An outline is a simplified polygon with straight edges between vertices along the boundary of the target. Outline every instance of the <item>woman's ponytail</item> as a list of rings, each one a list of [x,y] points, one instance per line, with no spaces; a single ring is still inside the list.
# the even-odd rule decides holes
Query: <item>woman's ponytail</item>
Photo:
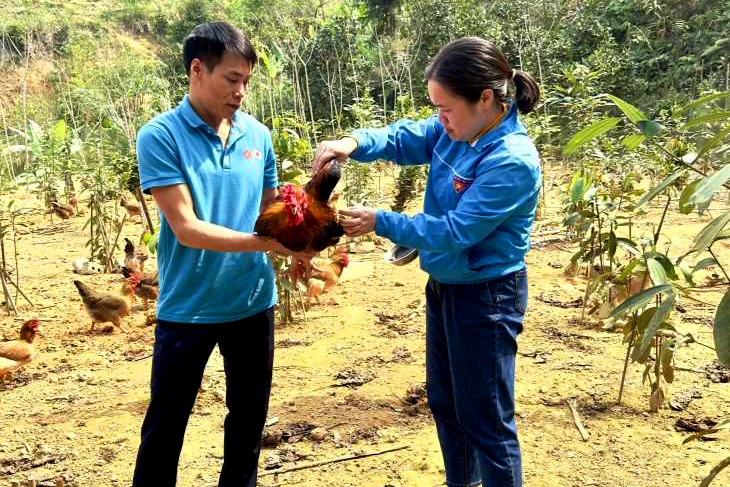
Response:
[[[520,112],[525,114],[530,112],[535,108],[540,96],[540,89],[538,84],[534,78],[527,73],[518,69],[514,69],[512,72],[512,79],[515,85],[515,98],[517,106]]]

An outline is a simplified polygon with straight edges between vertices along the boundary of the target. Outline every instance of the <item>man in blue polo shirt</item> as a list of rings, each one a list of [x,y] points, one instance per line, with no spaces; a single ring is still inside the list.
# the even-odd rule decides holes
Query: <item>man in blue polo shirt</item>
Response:
[[[189,93],[176,108],[151,119],[138,133],[137,150],[142,190],[153,195],[161,214],[158,260],[160,284],[151,384],[151,399],[144,421],[133,486],[175,486],[178,462],[188,418],[194,404],[207,360],[217,343],[223,357],[227,388],[226,403],[229,411],[225,421],[224,458],[219,487],[255,487],[261,435],[267,412],[273,361],[273,308],[276,298],[273,270],[264,252],[292,253],[273,240],[252,234],[261,207],[276,195],[277,177],[272,142],[268,129],[250,116],[239,111],[257,57],[253,47],[241,31],[226,23],[213,23],[196,26],[183,43],[183,58],[190,82]]]

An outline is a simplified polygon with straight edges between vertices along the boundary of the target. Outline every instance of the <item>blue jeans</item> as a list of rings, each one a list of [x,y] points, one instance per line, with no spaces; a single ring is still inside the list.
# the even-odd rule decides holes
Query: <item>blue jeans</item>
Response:
[[[527,272],[523,270],[484,283],[464,284],[442,284],[430,278],[426,287],[427,309],[427,384],[428,402],[435,421],[445,466],[447,484],[452,487],[482,485],[486,487],[518,487],[522,486],[521,457],[514,414],[514,383],[517,336],[521,331],[527,299]]]
[[[267,414],[271,382],[274,351],[273,307],[266,311],[235,322],[212,324],[176,323],[158,320],[156,329],[152,363],[151,398],[142,427],[142,439],[138,453],[133,482],[134,487],[175,487],[178,462],[187,423],[199,389],[206,364],[217,343],[223,357],[226,380],[226,404],[228,411],[224,424],[224,459],[218,487],[255,487],[261,435]]]

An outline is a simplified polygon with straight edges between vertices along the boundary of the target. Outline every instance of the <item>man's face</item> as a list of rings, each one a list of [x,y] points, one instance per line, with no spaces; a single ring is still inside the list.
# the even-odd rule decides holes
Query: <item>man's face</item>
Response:
[[[223,119],[229,119],[240,107],[246,92],[252,69],[251,65],[239,55],[225,50],[221,60],[210,72],[205,64],[195,58],[191,65],[191,78],[198,97],[206,104],[204,108],[210,115]]]
[[[430,79],[427,84],[429,96],[432,102],[439,110],[439,119],[451,139],[463,141],[470,140],[483,128],[487,121],[487,112],[489,104],[492,100],[491,90],[485,90],[485,96],[475,103],[471,103],[466,99],[456,96],[437,82]]]

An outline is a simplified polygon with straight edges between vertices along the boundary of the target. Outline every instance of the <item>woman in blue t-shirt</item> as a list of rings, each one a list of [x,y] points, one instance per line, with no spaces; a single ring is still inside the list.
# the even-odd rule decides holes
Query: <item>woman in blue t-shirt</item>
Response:
[[[524,260],[541,184],[539,156],[516,112],[529,113],[536,105],[540,92],[537,82],[525,72],[513,68],[494,44],[478,37],[465,37],[452,42],[441,49],[426,70],[429,97],[440,113],[421,121],[402,120],[383,128],[358,130],[339,140],[321,142],[312,167],[315,171],[332,157],[369,161],[385,158],[401,165],[430,163],[423,212],[412,216],[373,208],[358,207],[340,211],[347,234],[355,238],[373,231],[401,245],[418,249],[421,267],[430,276],[426,289],[427,313],[427,398],[436,423],[449,486],[522,486],[521,459],[514,414],[514,378],[517,335],[521,332],[527,299],[527,275]]]

